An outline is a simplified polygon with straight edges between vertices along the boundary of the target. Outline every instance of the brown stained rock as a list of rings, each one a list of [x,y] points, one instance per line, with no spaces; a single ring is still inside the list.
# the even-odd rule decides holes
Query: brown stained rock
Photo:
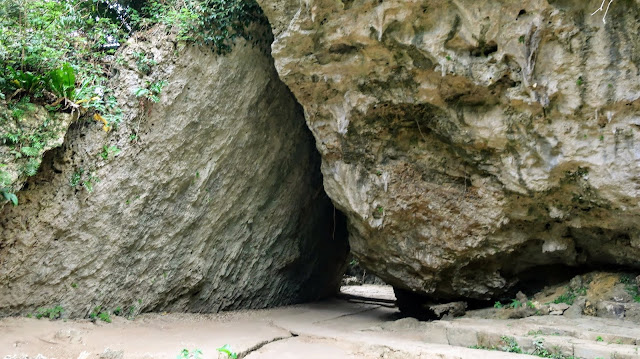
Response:
[[[640,208],[636,205],[640,192],[635,183],[640,174],[637,156],[640,79],[637,68],[638,43],[629,33],[637,32],[640,7],[614,3],[606,27],[599,16],[585,16],[597,5],[577,0],[554,2],[539,0],[516,1],[463,0],[454,2],[393,0],[349,2],[314,0],[258,0],[270,21],[276,39],[272,47],[278,73],[304,107],[307,121],[323,159],[324,187],[338,208],[348,216],[351,250],[362,266],[392,285],[446,302],[463,298],[487,299],[497,297],[526,279],[547,280],[565,274],[564,266],[576,267],[595,264],[640,268]]]

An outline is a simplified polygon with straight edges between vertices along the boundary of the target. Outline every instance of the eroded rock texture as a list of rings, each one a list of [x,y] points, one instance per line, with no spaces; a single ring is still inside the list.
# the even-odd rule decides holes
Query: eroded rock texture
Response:
[[[111,310],[119,306],[125,311],[193,311],[204,312],[240,308],[258,308],[315,299],[332,293],[337,287],[346,254],[346,240],[334,223],[334,209],[323,191],[319,157],[304,122],[302,110],[278,76],[268,51],[240,43],[229,56],[217,56],[208,50],[178,44],[160,28],[137,36],[123,53],[125,60],[113,82],[125,117],[119,128],[106,134],[101,123],[90,120],[73,124],[61,148],[47,154],[40,171],[19,194],[21,204],[17,207],[5,206],[0,213],[0,315],[31,312],[38,307],[63,306],[66,315],[83,316],[99,305]],[[158,104],[134,97],[134,89],[165,79]],[[143,75],[135,63],[141,52],[157,62],[149,76]]]
[[[502,294],[525,277],[558,274],[542,269],[554,265],[566,266],[617,265],[640,268],[639,174],[640,140],[640,7],[638,1],[614,1],[604,25],[601,14],[590,16],[602,1],[388,0],[382,1],[294,0],[259,0],[274,30],[273,54],[279,74],[301,103],[323,159],[322,169],[327,193],[348,216],[351,248],[360,263],[393,286],[443,300],[463,298],[488,299]]]

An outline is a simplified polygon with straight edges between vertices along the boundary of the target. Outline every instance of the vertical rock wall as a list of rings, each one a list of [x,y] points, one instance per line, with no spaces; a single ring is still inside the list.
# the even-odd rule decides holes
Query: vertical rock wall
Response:
[[[160,27],[139,35],[123,50],[113,83],[126,120],[108,134],[93,119],[74,123],[61,148],[46,154],[40,173],[31,179],[19,194],[21,204],[17,207],[5,206],[0,213],[0,315],[30,312],[39,307],[63,306],[66,315],[83,316],[99,305],[108,309],[204,312],[241,308],[256,308],[293,303],[329,295],[337,288],[347,250],[343,231],[334,224],[334,209],[324,192],[319,168],[320,160],[304,122],[302,110],[278,76],[268,51],[240,42],[231,54],[220,57],[205,49],[179,44]],[[134,89],[162,80],[167,81],[157,104],[134,97]],[[149,76],[143,74],[134,63],[140,52],[157,62]]]

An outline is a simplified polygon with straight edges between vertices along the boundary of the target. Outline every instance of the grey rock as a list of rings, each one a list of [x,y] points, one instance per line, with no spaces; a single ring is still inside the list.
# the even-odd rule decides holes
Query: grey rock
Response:
[[[109,348],[106,348],[103,353],[102,352],[99,356],[100,359],[122,359],[124,356],[124,351],[122,350],[113,350]]]
[[[550,304],[549,305],[549,315],[563,315],[563,314],[566,310],[570,308],[570,305],[566,303],[552,303]]]
[[[354,276],[344,276],[342,279],[341,284],[349,286],[350,285],[361,285],[362,283],[362,281],[358,278]]]
[[[564,311],[563,315],[566,317],[571,318],[573,319],[582,317],[586,301],[586,297],[579,297],[574,300],[574,302],[569,308]]]
[[[640,207],[636,206],[640,190],[635,184],[640,174],[637,157],[640,80],[636,62],[638,46],[628,29],[636,29],[640,7],[614,2],[611,10],[617,26],[604,25],[600,16],[587,16],[598,4],[581,1],[515,1],[463,0],[452,2],[431,0],[411,2],[398,0],[376,1],[258,0],[270,21],[276,38],[271,49],[280,78],[287,84],[303,107],[323,160],[324,187],[336,206],[348,216],[350,248],[361,265],[395,287],[403,288],[443,301],[465,298],[486,299],[498,297],[538,269],[556,265],[576,267],[592,263],[640,268]],[[556,273],[541,271],[538,279],[545,280]]]
[[[569,283],[569,288],[573,291],[577,291],[583,288],[584,286],[584,282],[582,276],[578,275],[571,279]]]
[[[305,122],[302,109],[277,75],[268,50],[239,42],[231,54],[219,57],[207,49],[175,42],[161,27],[146,32],[145,38],[133,38],[121,52],[126,64],[115,68],[114,91],[125,116],[117,130],[103,132],[102,124],[92,121],[75,122],[67,134],[63,146],[46,154],[40,173],[29,180],[27,189],[20,192],[20,207],[6,206],[0,211],[0,316],[32,312],[39,307],[63,306],[65,316],[86,316],[97,304],[110,311],[119,306],[128,314],[143,311],[180,311],[211,312],[241,308],[261,308],[315,299],[333,294],[338,288],[347,251],[346,239],[330,200],[324,194],[319,166],[321,162]],[[132,90],[158,80],[166,80],[158,104],[137,100]],[[150,76],[140,77],[135,68],[135,52],[145,52],[157,62]],[[71,177],[83,169],[82,179],[93,183],[91,194],[80,182],[75,188],[69,185]],[[117,146],[121,153],[101,158],[102,146]],[[132,142],[130,134],[140,137]]]
[[[623,303],[619,303],[608,301],[601,301],[596,304],[596,316],[604,318],[611,318],[620,319],[624,318],[625,314],[625,306]]]
[[[437,318],[452,318],[462,316],[465,314],[467,306],[466,302],[459,301],[455,302],[440,304],[429,305],[430,310],[434,313]]]
[[[626,289],[624,284],[619,283],[614,286],[611,290],[609,294],[610,300],[615,301],[613,302],[624,303],[629,302],[633,300],[633,298],[630,294]]]
[[[520,291],[516,294],[516,299],[521,302],[524,306],[527,303],[528,299],[526,295]]]
[[[636,323],[640,323],[640,303],[636,302],[629,302],[631,303],[626,303],[624,304],[625,312],[625,317],[624,315],[625,320],[628,320]]]

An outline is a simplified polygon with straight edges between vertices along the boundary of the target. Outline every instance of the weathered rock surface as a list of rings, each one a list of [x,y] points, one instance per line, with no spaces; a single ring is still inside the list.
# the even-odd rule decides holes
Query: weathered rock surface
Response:
[[[28,103],[18,103],[10,110],[4,101],[0,99],[0,207],[9,202],[4,193],[13,193],[22,188],[28,177],[34,175],[42,162],[42,158],[45,152],[62,145],[65,135],[72,121],[78,117],[78,112],[50,114],[44,107]]]
[[[63,306],[66,315],[83,316],[99,305],[110,310],[120,306],[125,311],[190,311],[205,312],[239,308],[258,308],[315,299],[336,291],[346,255],[346,239],[334,222],[335,212],[321,185],[320,160],[304,122],[302,110],[276,73],[271,57],[262,49],[239,44],[229,56],[217,56],[202,48],[179,45],[158,28],[138,36],[123,52],[124,60],[114,81],[125,119],[118,128],[106,134],[95,120],[73,124],[62,147],[46,154],[40,173],[31,179],[19,194],[21,204],[17,207],[5,206],[0,213],[0,316],[30,312],[39,307]],[[158,104],[135,98],[132,90],[160,80],[167,80]],[[158,63],[148,77],[140,74],[134,61],[141,51]]]
[[[621,265],[640,269],[639,173],[640,79],[639,1],[613,2],[605,26],[601,14],[590,16],[602,1],[489,1],[485,0],[415,1],[258,0],[270,21],[276,38],[272,47],[278,73],[305,109],[306,118],[322,156],[325,189],[338,208],[348,215],[351,249],[362,266],[396,287],[442,300],[465,298],[486,299],[499,296],[523,279],[557,274],[559,270],[541,271],[549,266]]]

